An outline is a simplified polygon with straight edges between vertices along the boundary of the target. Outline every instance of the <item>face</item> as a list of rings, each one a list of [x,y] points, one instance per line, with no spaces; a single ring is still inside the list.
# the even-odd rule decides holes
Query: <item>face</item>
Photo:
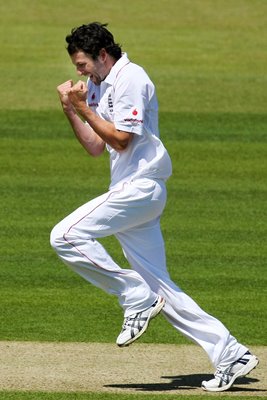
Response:
[[[82,51],[79,51],[70,56],[73,63],[76,67],[77,73],[80,76],[85,76],[89,78],[94,84],[99,85],[104,80],[108,73],[106,69],[105,63],[105,59],[106,53],[104,52],[100,53],[97,59],[95,60],[87,54]]]

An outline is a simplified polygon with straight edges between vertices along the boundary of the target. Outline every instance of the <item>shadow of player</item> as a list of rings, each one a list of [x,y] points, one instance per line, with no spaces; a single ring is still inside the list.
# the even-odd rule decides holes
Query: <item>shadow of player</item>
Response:
[[[169,380],[169,382],[153,383],[139,383],[117,384],[107,384],[103,386],[105,387],[125,389],[135,389],[138,391],[150,391],[148,392],[157,391],[187,390],[199,389],[203,380],[209,380],[213,378],[213,375],[201,374],[192,374],[190,375],[168,376],[163,376],[160,378],[164,379]],[[260,381],[258,379],[247,377],[243,377],[239,378],[235,381],[235,385],[246,385]],[[238,387],[234,386],[227,391],[243,391],[250,392],[267,391],[261,389]]]

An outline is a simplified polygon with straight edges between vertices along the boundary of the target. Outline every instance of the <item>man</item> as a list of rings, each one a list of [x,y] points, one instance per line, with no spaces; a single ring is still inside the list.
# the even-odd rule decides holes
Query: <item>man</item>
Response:
[[[68,53],[79,75],[88,76],[88,82],[78,81],[75,85],[70,79],[57,87],[64,113],[69,121],[78,140],[91,156],[99,156],[106,148],[110,155],[111,183],[107,192],[83,205],[56,225],[51,234],[51,244],[61,258],[69,267],[88,281],[109,293],[116,295],[120,304],[124,311],[124,322],[117,340],[118,346],[127,346],[140,337],[148,327],[149,321],[162,311],[167,320],[178,330],[187,337],[202,346],[217,369],[213,380],[202,382],[203,389],[210,391],[223,391],[231,387],[237,377],[247,375],[258,363],[257,358],[253,355],[231,335],[221,322],[206,313],[170,279],[166,266],[164,244],[160,227],[160,218],[166,202],[165,180],[171,175],[171,162],[167,152],[159,138],[158,125],[158,108],[154,85],[143,69],[130,61],[119,45],[114,42],[113,36],[102,23],[91,23],[72,30],[71,34],[66,37]],[[110,235],[116,236],[132,269],[122,269],[109,255],[97,239]]]

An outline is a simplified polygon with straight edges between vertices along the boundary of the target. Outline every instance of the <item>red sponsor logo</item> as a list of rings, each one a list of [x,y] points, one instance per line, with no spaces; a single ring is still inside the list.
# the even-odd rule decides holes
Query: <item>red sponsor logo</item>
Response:
[[[132,113],[135,117],[138,113],[138,112],[135,108],[132,112]]]

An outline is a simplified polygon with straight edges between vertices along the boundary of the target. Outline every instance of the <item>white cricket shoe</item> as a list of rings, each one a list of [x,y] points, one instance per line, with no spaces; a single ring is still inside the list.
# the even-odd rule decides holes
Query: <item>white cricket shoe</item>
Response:
[[[256,356],[252,355],[248,350],[243,356],[236,361],[231,364],[227,367],[222,368],[218,367],[214,375],[216,377],[210,380],[202,382],[202,389],[209,391],[218,392],[228,390],[232,386],[234,382],[238,377],[242,377],[248,374],[258,365],[259,361]]]
[[[165,304],[165,300],[160,296],[158,296],[155,302],[150,307],[143,311],[138,313],[133,314],[125,318],[122,327],[122,329],[118,337],[116,342],[119,347],[127,346],[139,338],[146,330],[149,324],[150,320],[157,316],[160,312]]]

